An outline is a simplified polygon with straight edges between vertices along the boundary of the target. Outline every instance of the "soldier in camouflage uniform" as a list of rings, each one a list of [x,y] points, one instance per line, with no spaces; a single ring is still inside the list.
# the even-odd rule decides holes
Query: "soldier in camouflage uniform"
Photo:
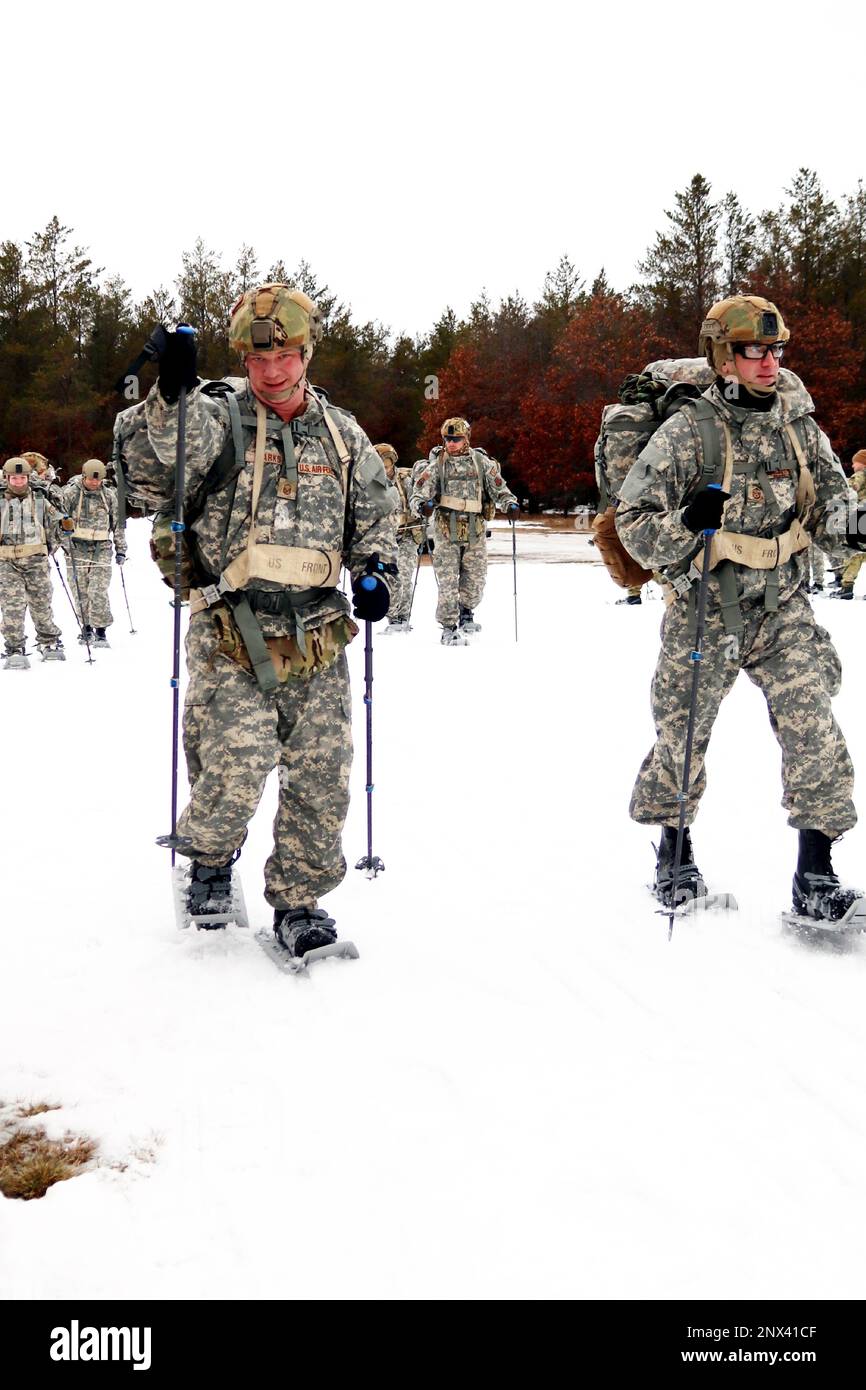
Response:
[[[705,788],[704,755],[720,703],[742,668],[763,692],[782,751],[783,804],[799,834],[799,859],[794,884],[794,911],[812,918],[840,918],[859,894],[839,886],[830,861],[830,843],[855,824],[852,763],[830,707],[841,681],[841,664],[827,632],[818,626],[804,593],[805,551],[813,535],[831,555],[842,556],[861,543],[847,524],[848,487],[828,440],[813,418],[813,404],[800,379],[778,366],[789,333],[774,305],[755,297],[738,296],[713,306],[703,325],[700,339],[717,378],[694,406],[686,405],[659,427],[631,469],[621,489],[616,527],[625,547],[640,564],[662,573],[669,582],[661,651],[651,690],[657,740],[638,773],[630,813],[638,823],[662,826],[655,887],[662,901],[705,892],[687,833],[680,879],[673,885],[673,865],[691,687],[690,661],[703,530],[725,526],[712,540],[713,573],[710,582],[686,824],[692,823]],[[723,466],[722,490],[708,486]],[[702,426],[695,410],[708,401]]]
[[[419,560],[419,546],[423,544],[424,534],[422,525],[409,509],[411,493],[411,470],[396,468],[398,455],[390,444],[379,444],[374,447],[382,458],[386,474],[397,493],[398,505],[393,515],[396,532],[398,577],[389,613],[388,624],[382,635],[411,631],[409,620],[414,582]]]
[[[854,493],[860,506],[866,506],[866,450],[859,450],[852,459],[853,472],[850,481],[850,486]],[[863,553],[856,553],[848,562],[841,576],[841,583],[838,595],[840,599],[853,599],[856,580],[866,557]]]
[[[108,648],[107,628],[113,621],[109,600],[109,588],[112,566],[112,542],[116,564],[122,565],[128,556],[125,529],[119,521],[116,491],[105,484],[106,466],[100,460],[90,459],[83,466],[80,474],[72,478],[59,494],[64,510],[72,519],[74,528],[65,539],[67,578],[81,628],[80,642],[90,642],[97,647]]]
[[[59,541],[60,515],[44,495],[30,487],[31,465],[23,456],[8,459],[3,468],[5,490],[0,498],[0,609],[5,647],[4,669],[29,669],[29,661],[25,653],[25,617],[28,606],[36,631],[37,647],[45,660],[65,660],[61,632],[54,619],[52,609],[52,590],[48,559]]]
[[[481,630],[473,615],[483,595],[487,569],[486,522],[499,506],[513,523],[520,512],[518,502],[505,483],[498,464],[481,449],[470,446],[470,425],[464,418],[452,416],[441,427],[443,444],[432,449],[423,472],[418,473],[411,500],[411,510],[423,519],[435,514],[433,563],[439,589],[436,617],[443,629],[441,640],[444,645],[465,645],[467,634]]]
[[[307,379],[308,362],[321,333],[321,314],[306,294],[275,283],[250,290],[233,307],[229,335],[247,376],[203,385],[197,380],[195,342],[189,333],[168,334],[158,382],[144,402],[119,416],[116,433],[131,501],[160,511],[152,544],[170,583],[174,568],[172,518],[179,391],[187,387],[185,506],[189,544],[190,621],[186,647],[189,681],[184,714],[184,741],[191,796],[177,826],[191,858],[187,903],[192,917],[231,902],[231,870],[272,769],[279,769],[279,796],[272,853],[265,867],[265,897],[274,910],[275,941],[294,957],[336,940],[335,926],[317,900],[340,884],[346,872],[340,837],[347,812],[352,749],[350,693],[345,645],[358,633],[339,585],[341,564],[351,571],[355,615],[371,622],[386,616],[395,569],[394,496],[377,452],[351,415],[326,403]]]

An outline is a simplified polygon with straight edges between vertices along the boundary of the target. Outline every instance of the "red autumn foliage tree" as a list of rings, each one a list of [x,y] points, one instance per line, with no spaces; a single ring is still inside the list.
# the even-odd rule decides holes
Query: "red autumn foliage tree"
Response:
[[[626,373],[639,370],[652,359],[676,354],[673,346],[655,327],[647,310],[628,305],[621,295],[606,293],[591,296],[576,312],[560,338],[546,373],[525,395],[520,406],[519,433],[513,456],[514,471],[522,480],[531,501],[553,503],[564,508],[595,496],[593,453],[603,407],[616,399],[617,390]]]

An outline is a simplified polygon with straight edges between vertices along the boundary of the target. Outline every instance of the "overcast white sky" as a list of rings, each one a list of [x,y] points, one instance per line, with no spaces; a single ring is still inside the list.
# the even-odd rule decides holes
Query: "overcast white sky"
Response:
[[[230,261],[244,240],[257,247],[263,272],[280,255],[290,268],[303,256],[357,314],[412,333],[428,329],[447,303],[462,313],[484,285],[495,300],[517,288],[531,301],[564,250],[589,280],[603,264],[615,288],[627,287],[675,192],[700,170],[719,196],[733,187],[753,212],[778,204],[798,165],[817,168],[830,194],[838,199],[866,173],[864,14],[838,2],[707,5],[610,0],[570,13],[550,0],[406,4],[369,0],[365,3],[154,3],[129,7],[83,0],[76,4],[14,5],[5,17],[3,191],[0,237],[24,241],[56,212],[107,271],[122,273],[138,298],[176,277],[182,252],[200,235]]]

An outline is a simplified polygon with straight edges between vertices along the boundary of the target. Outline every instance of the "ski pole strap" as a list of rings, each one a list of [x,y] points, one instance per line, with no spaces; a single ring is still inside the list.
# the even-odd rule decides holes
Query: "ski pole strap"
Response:
[[[259,625],[245,596],[233,594],[225,596],[225,600],[231,608],[236,624],[244,643],[258,684],[263,693],[270,693],[275,690],[279,684],[270,653]]]

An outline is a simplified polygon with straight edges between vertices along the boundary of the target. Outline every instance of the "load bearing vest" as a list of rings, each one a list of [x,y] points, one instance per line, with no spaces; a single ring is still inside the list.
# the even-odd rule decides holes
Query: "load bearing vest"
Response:
[[[448,520],[449,526],[449,539],[456,544],[461,543],[458,534],[458,516],[477,515],[483,512],[485,490],[485,479],[483,467],[475,451],[471,449],[472,459],[476,472],[474,497],[460,497],[446,492],[448,466],[451,461],[449,457],[442,458],[441,454],[437,461],[437,468],[440,496],[437,504],[439,508],[450,513]],[[472,527],[469,528],[470,544],[472,539]]]
[[[715,481],[721,483],[722,490],[729,493],[733,476],[750,475],[763,494],[766,507],[778,519],[768,536],[746,534],[720,529],[713,534],[709,568],[717,573],[720,606],[726,632],[737,635],[744,629],[734,569],[737,565],[767,571],[764,595],[765,612],[777,612],[780,570],[792,557],[811,547],[811,536],[805,528],[816,501],[816,489],[801,440],[795,427],[786,421],[784,427],[798,465],[798,479],[795,497],[795,517],[786,528],[763,463],[753,459],[735,462],[730,426],[705,398],[688,402],[687,409],[692,413],[701,441],[703,461],[698,488]],[[696,622],[696,590],[703,568],[705,547],[701,546],[683,573],[669,572],[663,575],[667,583],[666,603],[670,604],[680,597],[688,598],[690,630]],[[720,469],[717,426],[721,426],[724,438],[724,451]]]
[[[27,558],[33,555],[48,555],[48,549],[44,523],[44,498],[30,491],[28,496],[21,498],[6,496],[0,508],[0,560],[13,561]]]
[[[245,465],[243,427],[255,425],[256,431],[249,530],[247,544],[243,552],[223,568],[217,582],[190,591],[190,613],[194,614],[221,601],[226,594],[243,590],[256,580],[307,588],[335,588],[339,580],[342,552],[260,542],[256,519],[263,478],[266,441],[269,434],[276,434],[282,442],[285,480],[292,496],[297,496],[298,470],[292,430],[301,435],[319,433],[315,425],[306,428],[302,418],[292,422],[268,421],[266,407],[257,400],[255,415],[241,414],[236,395],[227,395],[236,467],[239,473]],[[321,406],[325,429],[331,438],[338,455],[344,514],[347,493],[350,456],[344,440],[325,403],[308,386],[308,392]]]
[[[108,499],[102,486],[89,496],[98,498],[105,513],[105,527],[89,527],[81,525],[81,516],[85,498],[85,490],[82,482],[80,487],[78,504],[74,519],[76,525],[71,537],[75,540],[93,542],[110,540],[111,536],[110,525],[110,511]]]

